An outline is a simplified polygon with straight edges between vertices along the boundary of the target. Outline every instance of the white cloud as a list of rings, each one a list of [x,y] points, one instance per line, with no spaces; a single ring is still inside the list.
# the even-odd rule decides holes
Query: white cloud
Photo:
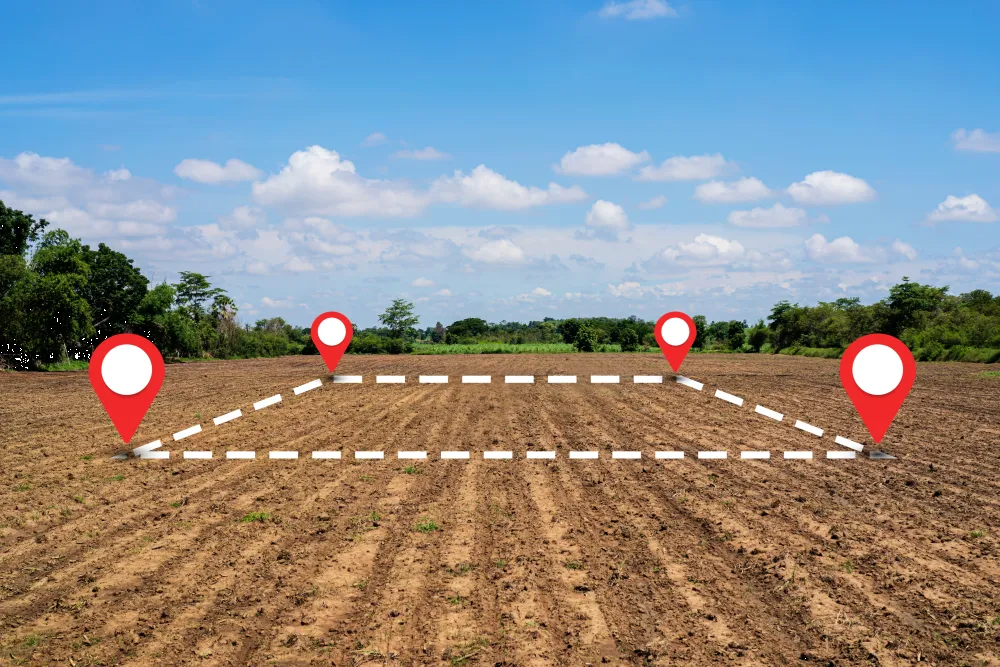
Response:
[[[126,219],[160,223],[173,222],[177,217],[176,210],[159,202],[144,199],[123,203],[113,203],[99,202],[88,205],[88,210],[96,216],[117,219]]]
[[[609,284],[608,287],[613,296],[623,298],[639,298],[646,292],[638,282],[628,281],[615,285]]]
[[[976,194],[960,198],[950,194],[944,202],[940,203],[928,216],[929,221],[960,221],[990,223],[1000,219],[997,212],[986,201]]]
[[[296,273],[316,271],[313,264],[307,260],[297,257],[292,257],[281,266],[286,271]]]
[[[76,166],[70,158],[62,158],[44,157],[32,152],[22,152],[10,160],[0,157],[0,180],[15,184],[22,184],[45,190],[59,190],[90,183],[93,177],[91,170]]]
[[[996,133],[989,133],[980,128],[967,131],[963,128],[956,130],[952,135],[952,139],[956,150],[978,152],[1000,152],[1000,132]]]
[[[804,223],[807,218],[806,210],[799,208],[788,208],[779,203],[775,203],[771,208],[756,207],[748,211],[732,211],[727,218],[730,223],[740,227],[755,228],[768,228],[793,227]]]
[[[412,281],[411,285],[415,287],[431,287],[435,285],[434,281],[423,277],[419,277]]]
[[[742,178],[737,181],[729,182],[713,181],[697,186],[694,193],[694,198],[704,203],[727,203],[755,201],[773,196],[771,191],[763,182],[756,178]]]
[[[447,298],[453,296],[453,294],[451,290],[447,288],[444,288],[434,293],[435,296],[443,297]]]
[[[696,236],[693,242],[682,242],[666,248],[655,255],[643,265],[647,268],[655,269],[665,265],[669,266],[684,265],[688,266],[701,265],[718,265],[729,264],[743,259],[746,254],[746,250],[740,242],[735,240],[728,240],[721,237],[703,233]]]
[[[398,151],[392,154],[392,157],[400,159],[408,159],[420,161],[426,161],[447,160],[452,157],[448,154],[429,146],[422,149],[406,149]]]
[[[260,299],[260,305],[275,308],[290,308],[294,307],[295,303],[292,297],[287,297],[283,299],[275,299],[265,296]]]
[[[478,165],[468,176],[461,171],[456,171],[452,177],[443,176],[434,181],[431,187],[431,196],[436,200],[455,203],[470,207],[490,208],[501,210],[514,210],[545,205],[576,202],[587,198],[586,194],[579,186],[564,187],[551,182],[546,190],[533,186],[527,187],[515,181],[510,180],[483,165]]]
[[[551,291],[541,287],[537,287],[530,293],[535,296],[547,297],[552,295]]]
[[[379,132],[373,132],[364,139],[361,144],[362,146],[367,147],[383,144],[388,140],[387,136],[383,133]]]
[[[597,200],[586,215],[586,225],[591,229],[616,233],[629,230],[632,226],[625,211],[621,206],[605,200]]]
[[[521,248],[508,239],[503,239],[488,242],[476,248],[467,248],[462,252],[472,260],[489,264],[515,264],[520,263],[524,260],[525,254]]]
[[[862,250],[861,246],[852,239],[846,236],[827,241],[823,235],[816,233],[805,241],[806,254],[811,260],[847,263],[859,263],[872,261],[872,257]]]
[[[611,0],[598,12],[602,18],[624,18],[628,20],[648,20],[662,18],[671,18],[677,16],[677,11],[664,0],[628,0],[624,2],[618,2]]]
[[[916,260],[917,256],[917,252],[913,246],[897,238],[894,241],[892,245],[892,250],[899,254],[904,256],[911,261]]]
[[[804,180],[790,185],[787,190],[789,195],[798,203],[808,205],[820,205],[854,203],[869,201],[875,198],[875,190],[866,182],[862,179],[845,174],[827,170],[814,172],[806,176]]]
[[[635,179],[643,181],[672,181],[705,180],[720,176],[734,169],[735,165],[725,159],[720,153],[712,155],[686,156],[677,156],[669,158],[658,166],[647,166],[642,168]]]
[[[661,208],[667,204],[668,200],[666,196],[660,195],[638,204],[638,208],[642,210],[652,210]]]
[[[266,221],[266,213],[260,207],[240,206],[233,209],[231,213],[225,216],[219,216],[218,221],[220,228],[234,230],[249,230],[256,229],[264,225]]]
[[[651,156],[645,151],[636,153],[629,150],[616,143],[607,143],[582,146],[564,155],[558,165],[554,167],[556,171],[566,174],[595,176],[619,174],[649,160]]]
[[[188,158],[181,161],[174,169],[175,174],[180,178],[206,184],[217,184],[227,182],[252,181],[262,177],[264,172],[249,164],[237,159],[228,159],[224,165],[207,160],[195,159]]]
[[[131,179],[131,174],[129,170],[123,167],[122,168],[108,171],[106,175],[107,179],[111,182],[127,181]]]

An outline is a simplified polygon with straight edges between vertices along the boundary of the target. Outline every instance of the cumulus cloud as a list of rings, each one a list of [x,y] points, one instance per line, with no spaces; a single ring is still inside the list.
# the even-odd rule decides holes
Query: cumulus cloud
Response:
[[[754,201],[770,197],[774,194],[763,182],[756,178],[742,178],[737,181],[729,182],[713,181],[697,186],[694,193],[694,198],[704,203],[728,203]]]
[[[862,249],[860,245],[849,237],[845,236],[828,241],[823,235],[816,233],[805,241],[805,248],[807,256],[811,259],[816,261],[840,263],[861,263],[873,261],[872,255]]]
[[[218,184],[228,182],[252,181],[262,177],[264,172],[249,164],[237,159],[228,159],[224,165],[206,160],[188,158],[181,161],[174,169],[175,174],[182,179],[208,184]]]
[[[221,228],[229,230],[249,230],[256,229],[262,226],[266,223],[266,214],[262,208],[245,206],[236,207],[230,214],[218,217],[218,223]]]
[[[22,152],[12,159],[0,158],[0,179],[12,184],[27,185],[40,190],[53,191],[89,184],[93,177],[92,171],[75,165],[70,158],[62,158],[44,157],[32,152]]]
[[[682,242],[664,249],[642,264],[646,270],[654,270],[660,268],[678,266],[706,266],[730,264],[744,259],[746,255],[746,250],[740,242],[708,234],[700,234],[691,242]]]
[[[587,198],[586,194],[579,186],[564,187],[551,182],[545,190],[534,186],[528,187],[507,178],[483,165],[478,165],[469,175],[457,170],[451,177],[443,176],[433,182],[430,192],[433,199],[444,202],[457,203],[469,207],[489,208],[501,210],[516,210],[545,205],[578,202]]]
[[[642,168],[635,179],[642,181],[671,181],[706,180],[720,176],[735,169],[735,165],[727,160],[720,154],[691,156],[677,156],[669,158],[658,166],[653,165]]]
[[[586,256],[575,253],[569,255],[569,260],[581,267],[593,271],[604,269],[605,264],[592,257]]]
[[[989,133],[980,128],[968,131],[963,128],[955,131],[952,135],[952,139],[956,150],[978,152],[1000,152],[1000,132],[996,133]]]
[[[487,264],[518,264],[524,261],[525,255],[524,250],[508,239],[502,239],[488,242],[477,247],[464,249],[463,254],[475,261]]]
[[[585,222],[587,227],[596,231],[602,231],[616,233],[630,230],[632,226],[625,211],[621,206],[605,200],[598,200],[592,206],[586,216]]]
[[[407,159],[421,161],[430,161],[447,160],[452,157],[448,154],[429,146],[422,149],[406,149],[398,151],[392,154],[392,158],[403,159]]]
[[[983,198],[976,194],[972,194],[965,197],[957,197],[953,195],[949,195],[946,200],[938,205],[935,210],[928,214],[928,220],[933,222],[942,221],[961,221],[986,223],[995,222],[1000,216]]]
[[[133,201],[121,203],[95,202],[88,205],[88,210],[96,216],[117,219],[126,219],[158,223],[173,222],[177,217],[177,213],[174,208],[152,200],[141,199]]]
[[[769,228],[792,227],[803,224],[807,218],[806,210],[799,208],[788,208],[779,203],[775,203],[773,207],[767,208],[756,207],[748,211],[732,211],[727,218],[730,223],[740,227],[755,228]]]
[[[659,195],[638,204],[638,208],[642,210],[652,210],[661,208],[667,204],[668,200],[667,196]]]
[[[541,287],[537,287],[530,293],[534,296],[543,297],[547,297],[552,295],[551,291]]]
[[[637,298],[642,296],[645,292],[640,283],[632,281],[628,281],[615,285],[609,284],[608,287],[613,296],[621,298]]]
[[[650,155],[645,151],[638,153],[633,152],[616,143],[606,143],[582,146],[564,155],[559,164],[554,167],[556,171],[566,174],[596,176],[618,174],[629,170],[650,159]]]
[[[423,277],[419,277],[411,282],[411,286],[418,287],[422,288],[431,287],[435,285],[434,281]]]
[[[608,19],[617,18],[623,18],[627,20],[647,20],[676,17],[678,12],[664,0],[628,0],[624,2],[618,2],[611,0],[598,11],[600,17]]]
[[[912,261],[917,259],[917,252],[913,246],[897,238],[894,241],[891,247],[893,251],[903,256]]]
[[[806,205],[825,205],[866,202],[874,199],[876,192],[865,180],[845,174],[827,170],[814,172],[806,176],[804,180],[793,184],[788,187],[787,192],[795,202]]]
[[[453,294],[451,290],[447,288],[444,288],[434,293],[435,296],[443,297],[445,298],[453,296]]]
[[[111,182],[129,181],[132,176],[130,171],[123,167],[118,169],[108,171],[106,175],[107,179]]]

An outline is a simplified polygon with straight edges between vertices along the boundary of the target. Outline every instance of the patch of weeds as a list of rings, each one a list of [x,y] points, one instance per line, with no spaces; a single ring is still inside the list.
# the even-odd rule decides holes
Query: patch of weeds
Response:
[[[195,414],[195,418],[199,420],[201,420],[201,414],[202,413],[198,412],[196,413]]]
[[[578,561],[568,561],[563,564],[567,569],[574,570],[581,570],[585,568],[582,563]]]
[[[74,495],[72,498],[76,503],[81,504],[85,504],[85,500],[82,496],[78,495]]]
[[[368,585],[368,580],[362,579],[355,582],[352,586],[353,587],[361,591],[365,591]]]
[[[241,523],[247,523],[258,522],[263,523],[267,521],[271,518],[271,514],[261,511],[246,513],[240,520]]]
[[[449,596],[446,598],[449,603],[453,605],[464,606],[465,601],[461,596],[456,594],[456,595]]]
[[[30,490],[31,487],[29,483],[23,483],[16,486],[12,489],[16,492],[22,492]]]
[[[421,469],[414,465],[409,465],[403,468],[403,472],[410,475],[417,474],[421,474]]]
[[[24,646],[31,648],[36,647],[40,644],[42,640],[41,636],[36,634],[32,634],[25,637],[24,642]]]
[[[72,508],[68,507],[64,508],[60,510],[60,515],[65,518],[68,518],[72,516],[73,512]]]
[[[969,533],[969,537],[973,539],[978,539],[984,537],[986,534],[986,530],[974,530]]]
[[[169,504],[173,508],[178,508],[183,504],[182,501],[176,501]]]
[[[441,530],[440,525],[433,520],[434,519],[424,518],[417,522],[415,528],[418,532],[425,533],[429,533]]]
[[[489,644],[484,638],[478,638],[448,649],[445,654],[451,667],[456,667],[468,664],[469,660],[485,648]]]
[[[374,480],[374,477],[373,477],[369,475],[363,475],[360,477],[360,481],[369,482]]]
[[[708,477],[710,481],[714,482],[718,479],[718,475],[714,473],[711,473]]]
[[[93,459],[93,455],[89,454],[81,457],[81,460],[85,461],[89,461]]]
[[[841,565],[841,569],[849,574],[853,574],[855,567],[851,560],[847,560]]]
[[[507,563],[507,561],[502,559],[497,559],[499,560],[494,561],[494,566],[498,568],[498,569],[502,569],[506,567]]]
[[[447,571],[453,576],[462,576],[466,574],[473,569],[473,564],[464,562],[456,564],[454,568],[448,566]]]
[[[989,378],[1000,378],[1000,371],[984,371],[980,373],[980,377]]]
[[[113,481],[118,482],[122,481],[125,479],[124,475],[119,474],[113,476],[109,478],[109,481]]]

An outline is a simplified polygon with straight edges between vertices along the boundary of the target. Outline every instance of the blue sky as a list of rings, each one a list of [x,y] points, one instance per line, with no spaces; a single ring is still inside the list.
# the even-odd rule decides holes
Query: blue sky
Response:
[[[324,310],[339,309],[366,327],[394,296],[415,300],[424,327],[469,316],[516,320],[598,314],[655,317],[668,310],[756,320],[779,298],[806,303],[852,295],[875,301],[902,275],[964,291],[978,286],[1000,292],[1000,49],[995,40],[1000,8],[996,3],[887,3],[687,2],[327,3],[199,2],[22,3],[6,10],[0,118],[0,200],[46,218],[88,242],[104,241],[132,256],[152,280],[174,280],[181,269],[206,272],[237,299],[243,320],[279,315],[302,325]]]

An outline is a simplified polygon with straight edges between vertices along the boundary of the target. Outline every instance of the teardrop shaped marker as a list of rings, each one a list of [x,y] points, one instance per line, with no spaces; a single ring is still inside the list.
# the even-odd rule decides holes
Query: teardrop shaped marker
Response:
[[[341,313],[331,311],[322,314],[314,320],[311,331],[312,339],[330,372],[332,374],[349,345],[353,335],[353,328],[349,319]]]
[[[91,357],[88,370],[90,381],[94,390],[124,442],[128,444],[164,383],[165,368],[162,356],[153,343],[141,336],[133,334],[120,334],[108,338],[95,349]]]
[[[842,384],[874,441],[880,443],[911,389],[916,377],[916,363],[908,347],[897,338],[884,334],[868,334],[854,341],[844,352],[840,366],[840,375]]]
[[[697,336],[696,323],[686,314],[678,311],[674,311],[665,314],[659,318],[654,329],[654,335],[663,353],[674,371],[678,371]]]

